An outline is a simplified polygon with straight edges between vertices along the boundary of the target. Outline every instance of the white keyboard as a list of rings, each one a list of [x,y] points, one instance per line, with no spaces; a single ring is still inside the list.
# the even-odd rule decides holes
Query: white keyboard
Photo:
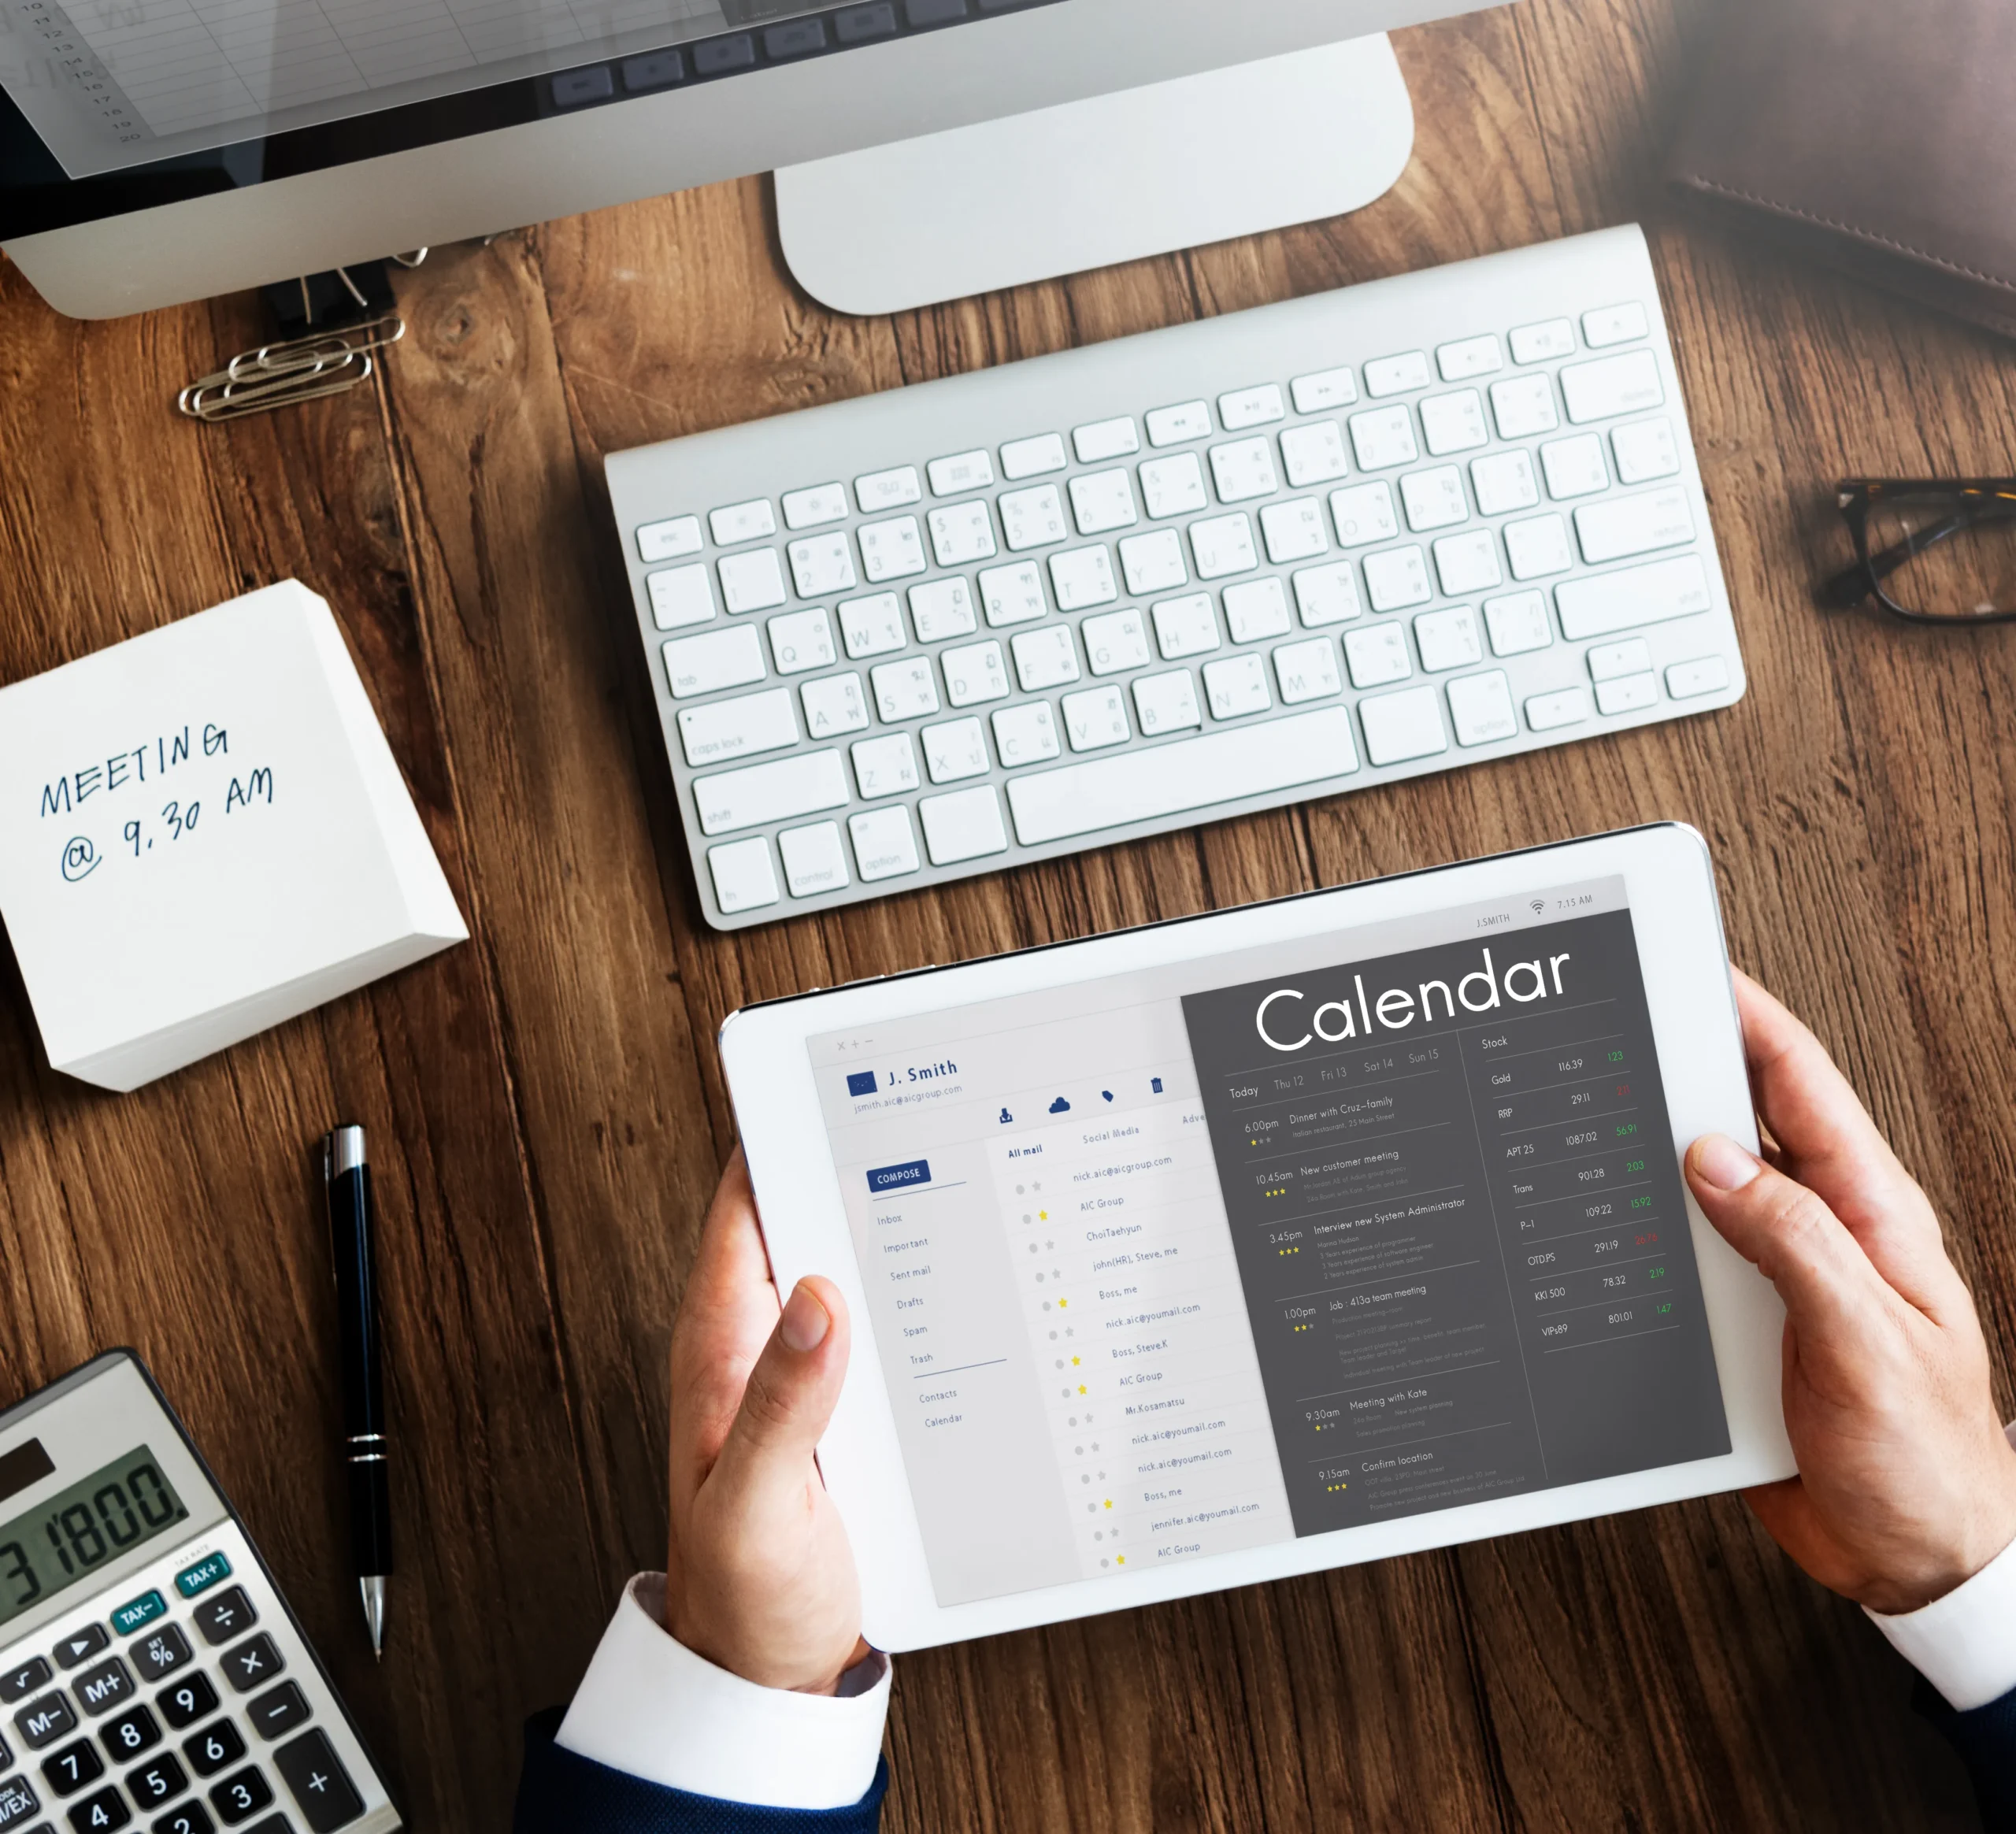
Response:
[[[1732,704],[1745,676],[1644,235],[1627,227],[612,455],[607,473],[703,908],[727,929]]]

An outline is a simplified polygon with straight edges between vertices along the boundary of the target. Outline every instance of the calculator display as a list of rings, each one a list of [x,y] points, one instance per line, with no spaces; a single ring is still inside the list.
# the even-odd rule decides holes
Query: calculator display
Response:
[[[35,1510],[0,1524],[0,1624],[71,1588],[103,1565],[186,1520],[190,1513],[144,1445],[105,1465],[39,1505]]]

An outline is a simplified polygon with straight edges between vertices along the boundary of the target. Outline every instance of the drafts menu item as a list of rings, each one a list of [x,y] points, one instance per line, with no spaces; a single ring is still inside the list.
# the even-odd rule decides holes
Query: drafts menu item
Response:
[[[52,1065],[105,1087],[129,1090],[466,938],[466,930],[332,615],[323,599],[290,580],[170,624],[0,691],[0,903]]]

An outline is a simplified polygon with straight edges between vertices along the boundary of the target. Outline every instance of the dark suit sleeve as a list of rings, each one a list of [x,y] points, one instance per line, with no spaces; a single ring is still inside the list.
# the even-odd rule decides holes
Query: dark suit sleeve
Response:
[[[795,1810],[739,1804],[652,1784],[566,1751],[553,1742],[564,1713],[555,1710],[536,1716],[527,1724],[525,1760],[513,1825],[514,1834],[876,1834],[888,1780],[887,1760],[880,1763],[868,1795],[851,1806],[824,1811]]]
[[[1914,1704],[1956,1748],[1970,1773],[1986,1828],[2016,1829],[2016,1690],[1985,1706],[1966,1713],[1956,1712],[1929,1684],[1919,1680]]]

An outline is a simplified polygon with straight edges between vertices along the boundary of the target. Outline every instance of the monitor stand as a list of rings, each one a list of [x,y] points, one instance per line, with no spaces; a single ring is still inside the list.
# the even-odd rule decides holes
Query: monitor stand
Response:
[[[817,301],[851,315],[887,314],[1343,213],[1367,206],[1394,185],[1410,158],[1415,126],[1410,96],[1388,38],[1377,35],[783,169],[775,176],[783,253],[798,283]]]

